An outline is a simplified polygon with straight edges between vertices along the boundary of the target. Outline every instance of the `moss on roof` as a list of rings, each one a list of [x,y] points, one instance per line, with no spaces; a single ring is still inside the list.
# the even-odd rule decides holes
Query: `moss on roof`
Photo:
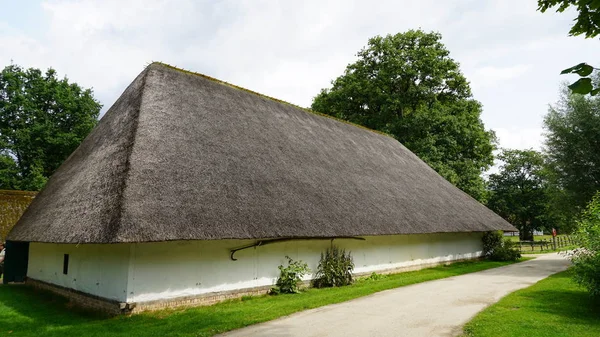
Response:
[[[240,90],[256,95],[263,98],[275,101],[280,103],[287,104],[294,107],[309,113],[325,117],[373,132],[395,139],[392,135],[381,131],[371,129],[367,127],[342,119],[326,114],[319,112],[303,107],[263,94],[247,89],[207,75],[177,67],[172,65],[157,61],[150,63],[150,65],[155,64],[167,67],[171,69],[185,73],[190,75],[199,76],[217,83],[221,84]]]

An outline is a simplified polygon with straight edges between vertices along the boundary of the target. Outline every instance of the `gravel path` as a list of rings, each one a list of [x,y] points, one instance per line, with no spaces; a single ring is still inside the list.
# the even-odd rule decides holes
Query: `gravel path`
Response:
[[[522,288],[527,287],[550,275],[565,270],[570,264],[563,256],[556,253],[536,255],[536,259],[525,262],[479,272],[417,284],[385,291],[350,301],[301,312],[275,320],[232,331],[221,336],[225,337],[254,336],[325,336],[329,337],[376,336],[454,336],[462,334],[462,326],[481,310],[508,294]]]

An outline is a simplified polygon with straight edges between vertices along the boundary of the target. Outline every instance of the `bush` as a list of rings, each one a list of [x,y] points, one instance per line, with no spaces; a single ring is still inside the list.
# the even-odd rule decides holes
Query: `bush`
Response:
[[[375,272],[374,272],[368,276],[362,279],[364,281],[378,281],[384,278],[385,276],[386,275],[379,274]]]
[[[575,281],[586,288],[592,296],[600,297],[600,192],[598,192],[589,204],[583,213],[581,219],[578,223],[577,237],[581,245],[581,248],[574,250],[570,255],[573,265],[574,277]]]
[[[503,236],[502,231],[493,231],[491,232],[487,232],[483,235],[482,239],[483,247],[483,257],[489,258],[497,248],[502,246]]]
[[[280,270],[280,275],[276,282],[276,286],[272,288],[270,292],[271,294],[292,293],[299,293],[300,291],[299,285],[302,280],[302,277],[311,272],[307,264],[302,261],[295,261],[288,256],[286,256],[288,263],[288,267],[281,265],[277,268]]]
[[[489,258],[493,261],[515,261],[521,258],[521,254],[517,248],[515,242],[508,239],[504,239],[501,245],[495,249]]]
[[[316,275],[312,283],[314,287],[318,288],[342,286],[351,284],[353,281],[353,277],[352,272],[354,268],[354,263],[350,253],[340,249],[336,246],[329,247],[324,254],[322,252]]]
[[[504,239],[501,231],[495,231],[493,232],[486,232],[482,238],[483,246],[483,256],[493,261],[514,261],[518,260],[521,256],[520,252],[518,251],[514,242],[509,239]]]

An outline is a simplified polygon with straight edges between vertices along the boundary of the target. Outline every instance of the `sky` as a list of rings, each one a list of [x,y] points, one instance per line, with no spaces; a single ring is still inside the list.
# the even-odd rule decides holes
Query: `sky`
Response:
[[[592,62],[590,55],[600,55],[600,41],[567,35],[576,13],[537,12],[536,0],[396,0],[384,1],[318,0],[293,1],[259,0],[164,0],[85,0],[81,1],[59,0],[0,0],[0,68],[13,63],[24,67],[53,68],[62,76],[93,90],[96,98],[104,105],[103,113],[111,106],[126,87],[150,62],[159,61],[214,77],[304,107],[310,106],[313,97],[343,72],[346,66],[356,60],[356,53],[365,46],[370,37],[397,33],[415,29],[440,32],[452,58],[461,64],[461,69],[470,83],[474,97],[484,105],[482,119],[486,128],[495,130],[502,148],[541,149],[543,142],[543,117],[558,97],[561,82],[575,79],[561,74],[561,70],[584,61]]]

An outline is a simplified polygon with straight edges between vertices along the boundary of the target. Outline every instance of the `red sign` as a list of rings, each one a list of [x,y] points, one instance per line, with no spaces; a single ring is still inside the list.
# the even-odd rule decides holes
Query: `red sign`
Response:
[[[557,232],[555,228],[553,228],[552,231],[552,236],[555,237],[557,236]]]

